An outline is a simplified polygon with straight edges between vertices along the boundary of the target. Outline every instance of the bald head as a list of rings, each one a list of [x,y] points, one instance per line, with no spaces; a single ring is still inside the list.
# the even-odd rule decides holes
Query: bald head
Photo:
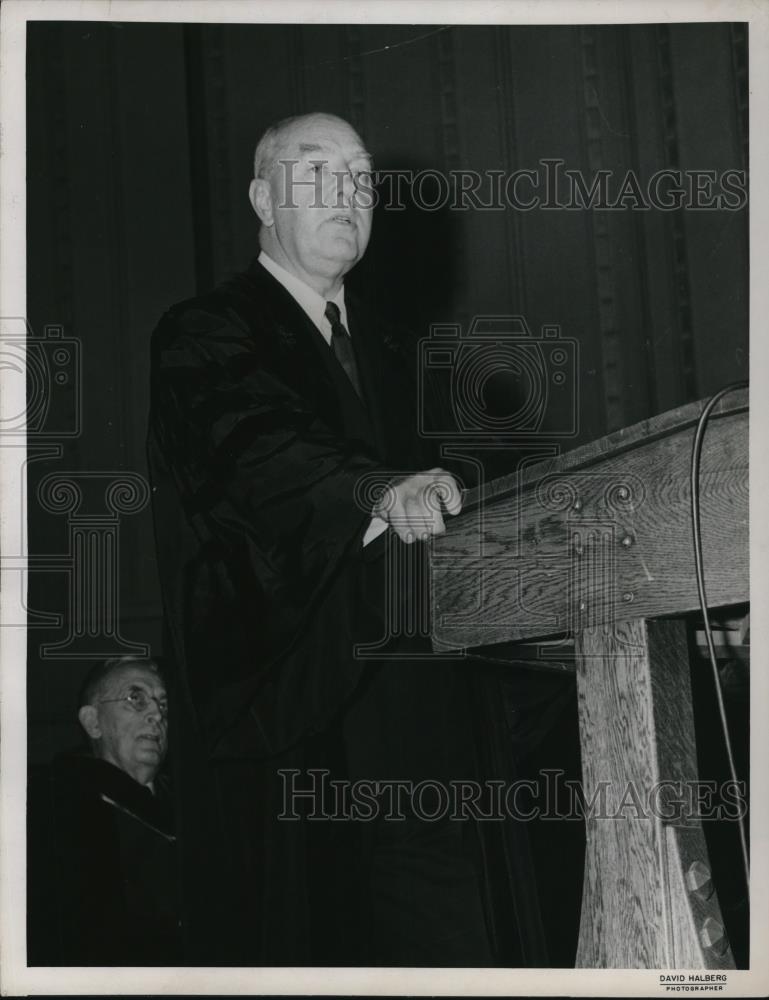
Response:
[[[267,130],[257,145],[254,161],[255,174],[249,193],[251,203],[261,223],[259,238],[262,249],[277,263],[327,299],[339,290],[344,276],[363,256],[370,236],[373,201],[370,183],[371,158],[357,132],[344,119],[325,113],[313,113],[283,120]]]
[[[254,177],[268,179],[287,149],[291,149],[291,142],[297,135],[316,124],[329,126],[352,133],[364,149],[363,144],[354,129],[343,119],[335,115],[323,112],[315,112],[307,114],[287,117],[268,127],[258,142],[254,153]]]

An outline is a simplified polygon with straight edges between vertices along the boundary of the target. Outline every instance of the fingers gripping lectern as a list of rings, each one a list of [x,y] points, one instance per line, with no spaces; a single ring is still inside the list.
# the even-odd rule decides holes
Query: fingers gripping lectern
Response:
[[[695,427],[705,404],[695,403],[659,416],[469,492],[463,512],[435,542],[432,557],[433,645],[442,650],[573,636],[576,666],[584,801],[600,807],[586,810],[587,843],[577,966],[593,968],[734,968],[714,885],[701,823],[681,793],[698,778],[686,630],[681,614],[699,610],[691,526],[690,463]],[[712,412],[705,436],[699,480],[707,603],[712,608],[748,601],[748,428],[747,391],[726,396]]]

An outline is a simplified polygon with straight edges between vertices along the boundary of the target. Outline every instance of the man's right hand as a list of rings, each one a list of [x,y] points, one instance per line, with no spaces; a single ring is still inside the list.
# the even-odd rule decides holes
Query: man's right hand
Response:
[[[372,514],[386,521],[406,544],[445,532],[443,511],[455,517],[462,509],[462,493],[454,476],[439,467],[424,472],[418,473],[396,483],[391,483],[385,490]]]

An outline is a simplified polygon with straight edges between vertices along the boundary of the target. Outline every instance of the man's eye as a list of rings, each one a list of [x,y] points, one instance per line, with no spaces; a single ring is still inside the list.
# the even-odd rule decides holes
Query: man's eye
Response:
[[[359,190],[363,189],[367,191],[371,190],[374,187],[373,172],[368,170],[364,170],[353,173],[353,178],[355,186]]]

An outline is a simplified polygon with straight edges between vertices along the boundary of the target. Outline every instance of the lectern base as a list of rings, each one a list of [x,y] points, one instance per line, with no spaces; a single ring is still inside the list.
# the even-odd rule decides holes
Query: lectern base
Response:
[[[713,882],[702,826],[697,816],[695,739],[685,626],[682,621],[640,619],[583,630],[575,636],[580,729],[586,809],[587,847],[577,966],[584,968],[677,968],[729,969],[735,967]]]

